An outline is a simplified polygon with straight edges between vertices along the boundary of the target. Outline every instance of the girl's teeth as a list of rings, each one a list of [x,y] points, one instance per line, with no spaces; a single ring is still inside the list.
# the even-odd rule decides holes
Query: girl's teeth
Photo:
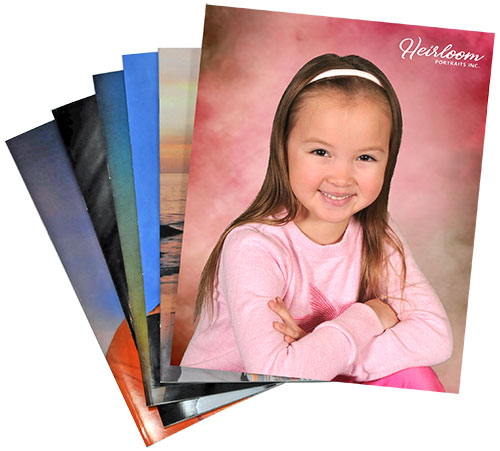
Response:
[[[322,192],[325,196],[331,199],[336,200],[342,200],[347,198],[351,196],[350,194],[346,194],[348,195],[338,197],[333,195],[328,194],[324,192]]]

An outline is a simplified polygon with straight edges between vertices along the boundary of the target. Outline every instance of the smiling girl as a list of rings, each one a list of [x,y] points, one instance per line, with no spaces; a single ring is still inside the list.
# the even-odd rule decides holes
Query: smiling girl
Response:
[[[269,164],[263,185],[250,207],[224,231],[206,263],[199,286],[195,316],[200,315],[200,321],[181,362],[183,366],[324,380],[339,379],[358,382],[442,391],[442,386],[430,366],[448,359],[452,348],[451,330],[444,310],[436,294],[419,269],[387,212],[389,189],[401,141],[402,123],[399,102],[390,82],[374,64],[360,57],[326,54],[311,60],[294,77],[285,91],[276,112],[271,137]]]

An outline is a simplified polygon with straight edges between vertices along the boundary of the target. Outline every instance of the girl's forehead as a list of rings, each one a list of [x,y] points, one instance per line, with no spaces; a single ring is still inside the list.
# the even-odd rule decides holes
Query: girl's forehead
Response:
[[[318,89],[312,91],[306,92],[299,101],[302,107],[307,106],[312,106],[327,103],[331,105],[335,105],[340,108],[346,108],[360,105],[361,104],[374,104],[385,112],[391,111],[388,101],[380,95],[373,92],[363,91],[350,94],[337,89]]]
[[[386,109],[381,102],[366,96],[354,98],[343,95],[325,95],[309,97],[300,107],[293,119],[288,139],[292,139],[296,142],[321,142],[336,146],[360,149],[366,147],[387,148],[389,143],[392,125],[391,118]]]
[[[369,111],[371,116],[375,115],[378,116],[383,120],[388,119],[390,122],[392,118],[390,107],[385,99],[381,99],[369,94],[348,95],[342,92],[330,90],[309,93],[301,100],[293,115],[292,127],[299,121],[306,119],[308,122],[313,115],[317,118],[325,115],[329,116],[333,113],[347,114],[355,110]],[[323,118],[327,120],[328,116]]]

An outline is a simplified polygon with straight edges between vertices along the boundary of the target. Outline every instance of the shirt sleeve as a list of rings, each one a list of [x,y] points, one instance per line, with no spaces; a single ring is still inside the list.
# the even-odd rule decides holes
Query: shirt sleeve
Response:
[[[445,311],[436,293],[418,267],[407,245],[398,233],[404,247],[407,274],[404,290],[401,294],[401,281],[400,274],[402,266],[399,254],[394,250],[390,256],[391,265],[388,270],[387,290],[388,294],[387,301],[397,314],[400,322],[380,335],[371,340],[357,355],[354,363],[348,374],[359,381],[375,380],[407,368],[421,366],[431,366],[443,362],[451,356],[453,345],[451,328]],[[391,227],[397,232],[395,225],[391,222]]]
[[[286,290],[285,281],[287,272],[292,270],[285,249],[271,237],[266,236],[259,231],[246,228],[229,233],[225,241],[220,259],[218,288],[221,292],[227,304],[238,349],[247,372],[280,376],[322,380],[331,380],[353,364],[358,353],[377,335],[382,333],[383,329],[376,315],[371,308],[362,304],[354,304],[343,313],[333,320],[324,322],[309,335],[289,345],[283,340],[283,335],[273,329],[272,323],[280,318],[268,308],[268,301],[278,296],[284,297]]]

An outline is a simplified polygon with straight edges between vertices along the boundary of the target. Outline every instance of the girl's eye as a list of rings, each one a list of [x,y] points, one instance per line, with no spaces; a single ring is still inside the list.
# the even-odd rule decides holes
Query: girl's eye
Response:
[[[363,161],[369,162],[370,161],[377,161],[372,156],[365,154],[358,157],[358,160]]]
[[[328,152],[326,150],[322,149],[316,149],[311,152],[314,154],[320,156],[328,156]]]

